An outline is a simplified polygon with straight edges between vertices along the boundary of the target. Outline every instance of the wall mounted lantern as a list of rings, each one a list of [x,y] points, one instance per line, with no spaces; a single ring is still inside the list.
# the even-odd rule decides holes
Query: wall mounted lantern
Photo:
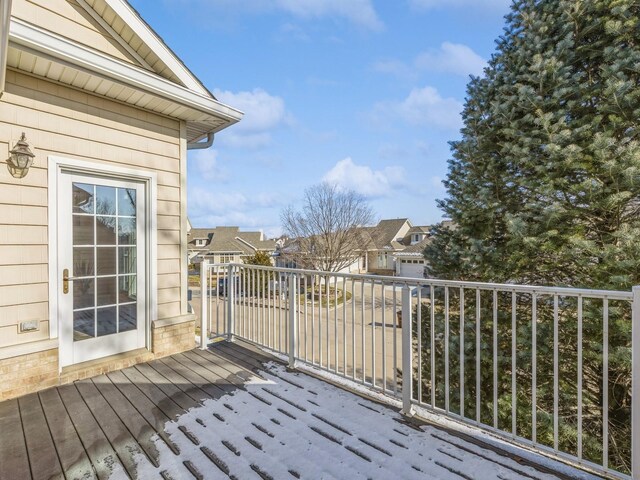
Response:
[[[16,178],[22,178],[26,176],[35,156],[29,147],[29,145],[26,141],[25,133],[23,132],[20,138],[14,147],[10,152],[10,156],[8,162],[8,168],[12,176]]]

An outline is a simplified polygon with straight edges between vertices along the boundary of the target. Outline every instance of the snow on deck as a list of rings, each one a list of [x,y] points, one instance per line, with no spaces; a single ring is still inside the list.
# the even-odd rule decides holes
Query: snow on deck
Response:
[[[409,423],[397,412],[303,373],[291,373],[278,363],[266,363],[262,372],[249,378],[244,388],[215,399],[208,399],[165,425],[165,431],[174,442],[179,453],[173,452],[157,435],[155,439],[159,466],[155,468],[143,454],[135,455],[139,478],[185,479],[189,478],[284,479],[426,479],[547,479],[556,477],[462,439],[434,426]]]

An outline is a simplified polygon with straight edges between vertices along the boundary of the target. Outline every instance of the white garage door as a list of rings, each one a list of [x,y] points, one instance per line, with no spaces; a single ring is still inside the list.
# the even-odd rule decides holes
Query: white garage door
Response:
[[[424,265],[422,262],[418,263],[413,263],[413,261],[404,261],[400,263],[400,270],[399,274],[401,277],[418,278],[424,278]]]

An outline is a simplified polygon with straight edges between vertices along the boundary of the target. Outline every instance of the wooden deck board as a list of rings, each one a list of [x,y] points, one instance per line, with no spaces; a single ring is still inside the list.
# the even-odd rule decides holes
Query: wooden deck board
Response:
[[[46,419],[39,400],[38,394],[30,394],[18,399],[20,410],[31,471],[33,480],[56,478],[64,478],[63,471],[59,461],[53,440],[50,434]]]
[[[158,451],[151,439],[156,432],[143,416],[137,411],[120,391],[109,380],[106,376],[99,376],[90,381],[109,405],[120,420],[128,427],[129,431],[146,453],[148,457],[154,465],[157,465]],[[84,388],[80,391],[86,391]]]
[[[70,417],[58,392],[56,389],[50,389],[39,393],[41,402],[58,455],[64,473],[67,478],[94,478],[95,474],[90,460],[86,453]]]
[[[212,384],[192,370],[186,367],[181,363],[175,360],[174,357],[161,359],[161,361],[174,370],[186,378],[196,386],[208,393],[213,398],[218,398],[228,393],[230,393],[235,390],[228,385]]]
[[[151,361],[147,365],[155,370],[166,378],[191,398],[195,401],[200,401],[213,398],[204,390],[198,387],[186,378],[165,364],[158,360]]]
[[[127,470],[133,477],[137,469],[137,465],[131,461],[131,454],[138,453],[144,454],[144,450],[136,440],[126,426],[115,413],[109,404],[90,380],[82,380],[75,384],[81,396],[86,404],[93,414],[110,444]]]
[[[0,479],[10,479],[17,472],[24,476],[31,477],[29,461],[23,429],[19,410],[18,401],[14,399],[0,403]]]
[[[73,412],[70,416],[75,428],[88,456],[93,464],[96,474],[101,480],[110,478],[114,470],[123,469],[126,467],[124,466],[94,417],[92,412],[86,404],[74,384],[58,387],[58,392],[68,411]]]
[[[157,371],[147,364],[135,365],[136,370],[142,374],[166,395],[172,399],[181,409],[186,410],[199,406],[201,402],[195,400],[182,391],[181,389]]]
[[[467,468],[460,458],[473,458],[499,469],[510,469],[505,478],[550,478],[544,474],[564,477],[548,469],[538,469],[528,461],[521,464],[508,453],[501,459],[480,441],[438,433],[424,433],[427,438],[442,442],[441,457],[429,459],[416,452],[403,453],[412,446],[397,431],[401,428],[407,435],[421,432],[422,427],[405,427],[403,421],[373,438],[367,436],[368,429],[336,409],[329,411],[313,390],[323,391],[322,380],[282,369],[283,362],[249,344],[220,342],[207,351],[193,350],[9,401],[0,402],[0,480],[54,478],[136,478],[139,472],[146,472],[145,478],[192,478],[198,470],[205,478],[234,475],[238,478],[294,478],[309,465],[328,479],[359,472],[357,462],[375,462],[381,475],[392,471],[389,462],[416,461],[411,478],[425,477],[419,467],[449,478],[468,478],[458,472]],[[315,453],[311,457],[291,456],[284,441],[309,446]],[[356,396],[347,401],[358,411],[368,401]],[[335,458],[344,456],[344,448],[351,460],[339,466],[335,464]],[[380,413],[389,407],[372,404],[371,411]],[[257,376],[267,380],[248,386]],[[248,420],[256,411],[262,420]],[[238,395],[219,401],[215,401],[230,393]],[[327,398],[337,394],[324,389]],[[293,440],[285,438],[295,433],[300,436]],[[264,367],[269,361],[280,365]],[[202,470],[209,461],[211,470]],[[281,456],[270,456],[279,450]]]

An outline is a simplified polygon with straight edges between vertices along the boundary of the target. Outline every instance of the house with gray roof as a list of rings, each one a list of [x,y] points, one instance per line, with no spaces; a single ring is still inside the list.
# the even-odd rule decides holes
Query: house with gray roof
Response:
[[[368,245],[363,246],[366,263],[366,268],[367,273],[386,275],[395,275],[394,256],[395,252],[403,250],[406,246],[403,242],[412,225],[408,218],[400,218],[398,219],[389,219],[381,220],[376,226],[367,228],[371,241]]]
[[[212,263],[241,263],[246,258],[252,256],[259,251],[263,251],[273,254],[276,249],[276,240],[266,240],[263,233],[258,231],[248,232],[242,231],[236,226],[220,226],[213,228],[206,229],[198,228],[192,228],[188,234],[188,254],[190,263],[199,263],[205,258]]]

